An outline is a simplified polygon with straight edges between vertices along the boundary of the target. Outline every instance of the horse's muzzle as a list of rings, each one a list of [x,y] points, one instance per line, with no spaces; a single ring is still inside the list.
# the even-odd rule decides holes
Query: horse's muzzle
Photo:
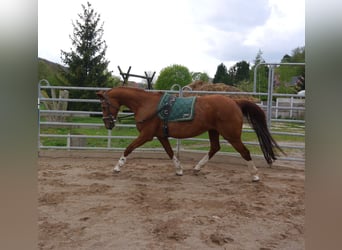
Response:
[[[114,127],[115,127],[115,124],[116,120],[112,117],[114,116],[106,116],[108,117],[103,117],[102,119],[104,123],[106,128],[110,130]]]

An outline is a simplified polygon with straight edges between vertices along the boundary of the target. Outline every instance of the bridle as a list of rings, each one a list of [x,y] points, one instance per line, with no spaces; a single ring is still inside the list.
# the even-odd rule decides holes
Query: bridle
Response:
[[[116,106],[110,103],[109,98],[106,93],[103,93],[103,99],[100,99],[102,105],[105,104],[105,108],[107,109],[107,113],[110,115],[105,116],[104,115],[102,119],[105,123],[108,122],[109,122],[110,129],[114,127],[115,126],[116,118],[110,111],[110,107],[114,108],[116,111],[117,112],[119,111],[119,107]]]

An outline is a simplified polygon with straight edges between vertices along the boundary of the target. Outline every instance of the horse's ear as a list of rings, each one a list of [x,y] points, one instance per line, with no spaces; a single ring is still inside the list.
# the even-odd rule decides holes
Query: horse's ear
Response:
[[[98,97],[103,99],[104,98],[103,95],[103,91],[101,90],[99,91],[97,91],[96,94]]]

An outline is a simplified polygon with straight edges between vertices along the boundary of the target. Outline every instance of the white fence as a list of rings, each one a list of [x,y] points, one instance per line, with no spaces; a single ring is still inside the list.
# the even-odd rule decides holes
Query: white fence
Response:
[[[99,99],[92,99],[50,98],[44,97],[40,94],[42,90],[67,90],[71,92],[75,90],[90,91],[94,92],[106,88],[95,88],[56,86],[43,85],[41,80],[38,87],[39,94],[38,107],[39,113],[39,131],[38,146],[40,150],[46,149],[89,150],[108,150],[123,151],[136,136],[134,135],[127,135],[119,136],[115,134],[115,130],[106,132],[102,119],[102,113],[93,111],[63,110],[50,110],[44,109],[43,103],[48,101],[69,102],[97,103],[100,105]],[[300,161],[305,161],[304,156],[305,142],[304,144],[305,130],[305,106],[298,107],[294,104],[299,100],[304,101],[302,96],[283,94],[272,94],[269,98],[286,98],[292,100],[289,105],[284,105],[280,102],[267,101],[265,106],[261,102],[259,105],[265,110],[266,114],[273,114],[268,119],[269,128],[274,137],[280,136],[279,144],[287,153],[287,157],[280,157],[278,159]],[[206,138],[200,138],[196,137],[182,140],[170,139],[177,154],[188,151],[203,152],[208,150],[194,149],[191,147],[192,143],[200,144],[199,147],[207,148],[210,141]],[[188,89],[169,90],[166,92],[181,95],[186,91],[191,91],[192,94],[213,94],[232,95],[236,94],[241,95],[253,95],[254,97],[267,96],[269,97],[268,93],[233,92],[218,92],[192,91]],[[154,145],[136,149],[136,151],[163,151],[163,147]],[[249,147],[258,147],[259,143],[256,139],[252,140],[243,141]],[[136,124],[117,123],[116,128],[134,128]],[[60,121],[56,120],[50,121],[46,118],[51,115],[69,118]],[[243,129],[243,133],[255,133],[247,124]],[[122,140],[126,142],[120,144],[126,146],[113,146],[114,142]],[[280,116],[280,112],[288,112],[293,115],[287,116]],[[237,155],[237,152],[221,152],[221,154],[226,154]],[[261,153],[252,153],[252,156],[263,157]],[[90,120],[83,121],[83,117],[94,117]],[[294,112],[301,112],[301,116],[294,116]],[[127,113],[120,112],[118,116],[127,115]],[[226,140],[221,140],[221,144],[227,144]],[[235,151],[229,149],[225,151]],[[100,141],[97,145],[96,141]]]
[[[282,97],[278,97],[276,100],[275,117],[280,118],[302,119],[303,119],[305,114],[304,110],[305,104],[305,98],[295,98],[293,96],[286,98]],[[283,110],[282,107],[286,107]]]

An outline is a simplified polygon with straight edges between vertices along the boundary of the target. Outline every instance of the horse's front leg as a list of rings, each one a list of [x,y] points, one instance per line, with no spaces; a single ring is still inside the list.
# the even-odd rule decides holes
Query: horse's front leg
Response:
[[[174,154],[174,153],[170,144],[168,138],[162,137],[158,137],[158,139],[161,143],[171,160],[172,158],[176,171],[176,175],[181,176],[183,175],[183,169],[180,163],[180,162]]]
[[[113,170],[114,173],[119,173],[121,171],[121,167],[125,164],[126,160],[126,157],[123,155],[122,155],[115,166]]]
[[[113,170],[113,172],[117,173],[121,171],[121,168],[126,162],[127,157],[133,150],[142,145],[148,141],[152,140],[153,138],[145,136],[141,134],[125,149],[125,150],[123,154],[118,161]]]
[[[194,172],[197,173],[201,170],[201,169],[215,154],[217,152],[220,150],[219,137],[219,133],[215,130],[210,130],[208,131],[210,142],[210,150],[198,163],[194,168]]]

